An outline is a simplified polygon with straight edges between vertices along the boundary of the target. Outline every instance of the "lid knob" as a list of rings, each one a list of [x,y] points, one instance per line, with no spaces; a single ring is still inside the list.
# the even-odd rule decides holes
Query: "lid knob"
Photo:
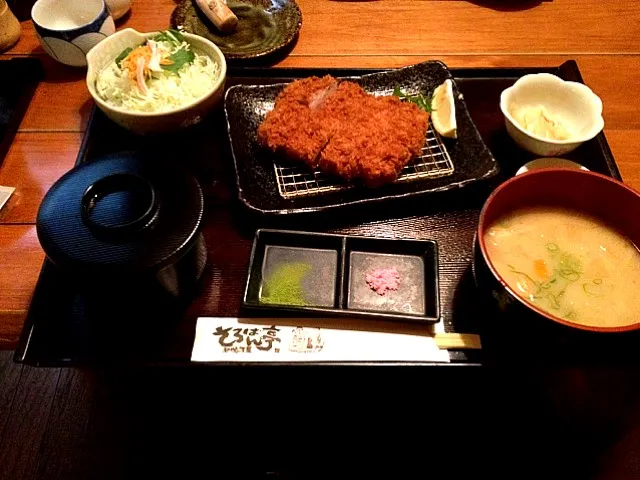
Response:
[[[154,220],[158,207],[158,200],[152,184],[146,179],[138,175],[130,173],[118,173],[101,178],[87,188],[82,198],[82,218],[86,225],[97,235],[107,236],[113,239],[139,232],[148,227]]]

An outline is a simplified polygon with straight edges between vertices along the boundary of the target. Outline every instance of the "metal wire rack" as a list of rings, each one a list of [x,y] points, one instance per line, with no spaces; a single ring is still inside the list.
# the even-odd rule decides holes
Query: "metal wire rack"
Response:
[[[355,184],[343,182],[318,170],[312,171],[303,165],[281,163],[280,159],[276,160],[274,165],[279,193],[282,197],[287,199],[305,196],[310,196],[345,190],[353,188]],[[425,143],[422,149],[422,154],[412,163],[404,167],[396,182],[410,182],[430,178],[437,178],[451,175],[454,171],[454,166],[445,145],[430,124],[427,133]]]

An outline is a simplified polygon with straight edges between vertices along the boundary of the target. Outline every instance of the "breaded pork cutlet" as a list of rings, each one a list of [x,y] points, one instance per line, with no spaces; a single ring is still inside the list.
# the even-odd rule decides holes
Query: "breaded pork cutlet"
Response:
[[[292,159],[303,161],[313,168],[317,166],[322,170],[350,180],[361,178],[366,185],[377,186],[394,181],[403,167],[421,152],[428,124],[428,114],[412,104],[402,102],[396,97],[377,97],[368,94],[357,84],[345,81],[338,84],[337,79],[328,76],[321,78],[314,77],[293,82],[278,96],[274,109],[268,113],[258,130],[258,137],[261,144],[276,152],[282,152]]]
[[[317,167],[321,150],[325,147],[332,135],[333,125],[325,124],[319,111],[324,99],[338,88],[338,84],[334,78],[327,76],[323,78],[313,77],[293,82],[277,97],[275,108],[269,112],[264,120],[258,128],[258,139],[261,144],[276,152],[282,153],[291,159],[305,162],[312,168]]]

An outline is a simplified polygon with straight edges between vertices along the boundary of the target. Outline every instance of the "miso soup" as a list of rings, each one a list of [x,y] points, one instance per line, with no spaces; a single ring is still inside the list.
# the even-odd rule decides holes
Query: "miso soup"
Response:
[[[514,292],[541,309],[557,317],[588,326],[619,327],[640,322],[640,252],[630,240],[598,219],[573,210],[543,206],[516,210],[500,218],[487,229],[484,237],[486,249],[493,266]]]

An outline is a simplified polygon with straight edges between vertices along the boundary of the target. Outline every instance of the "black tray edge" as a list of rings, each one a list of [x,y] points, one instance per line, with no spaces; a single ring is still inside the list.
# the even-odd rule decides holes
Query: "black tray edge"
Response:
[[[18,343],[14,351],[13,360],[16,363],[22,364],[22,363],[34,366],[40,366],[40,362],[29,359],[29,349],[30,341],[35,324],[31,312],[32,308],[29,308]],[[49,263],[49,260],[45,258],[39,272],[38,279],[32,297],[35,298],[40,290],[44,288],[41,279],[44,271]]]
[[[81,142],[76,159],[74,163],[74,167],[84,163],[91,144],[91,131],[95,116],[99,109],[95,103],[94,103],[89,116],[87,123],[86,129]]]
[[[40,58],[24,57],[15,57],[4,61],[14,65],[10,65],[22,73],[28,73],[29,75],[27,79],[22,78],[20,83],[21,87],[20,97],[9,119],[5,136],[0,144],[0,166],[2,165],[18,130],[20,124],[28,108],[38,86],[44,76],[44,72]]]

